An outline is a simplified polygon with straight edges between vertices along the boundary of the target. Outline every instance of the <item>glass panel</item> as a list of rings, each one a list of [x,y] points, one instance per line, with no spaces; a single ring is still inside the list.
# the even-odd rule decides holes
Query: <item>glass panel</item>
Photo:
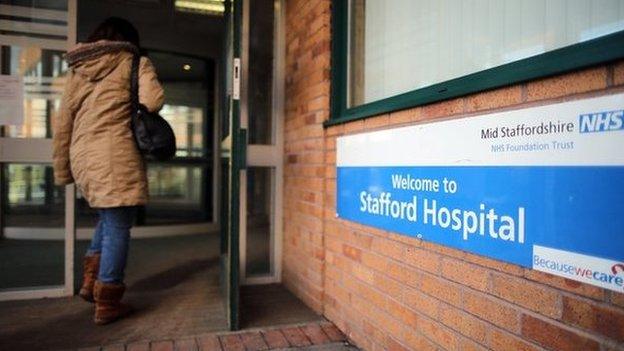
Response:
[[[65,202],[64,187],[54,186],[52,166],[43,164],[10,163],[0,165],[0,223],[0,289],[30,288],[45,286],[64,286],[65,246],[64,214]],[[7,27],[2,34],[6,41],[0,42],[1,62],[0,73],[24,77],[24,113],[22,125],[2,127],[2,136],[20,138],[51,138],[54,119],[58,111],[68,65],[63,57],[67,31],[67,0],[36,1],[28,0],[0,0],[0,4],[20,14],[3,18]],[[46,47],[58,49],[42,49],[38,43]],[[9,43],[24,43],[10,47]]]
[[[3,71],[8,74],[22,76],[24,80],[24,124],[19,126],[7,126],[7,136],[19,138],[52,138],[52,124],[59,109],[61,97],[65,81],[65,77],[67,70],[67,64],[63,56],[64,52],[60,51],[43,49],[35,47],[3,46],[3,57],[7,62]]]
[[[203,130],[204,112],[203,108],[184,106],[164,105],[160,113],[171,125],[176,136],[176,145],[177,147],[176,156],[181,157],[200,157],[204,156],[204,135]]]
[[[212,177],[211,170],[206,167],[189,165],[176,166],[149,164],[148,171],[149,200],[144,210],[138,212],[137,225],[154,225],[196,223],[212,221]],[[85,199],[79,194],[76,203],[78,216],[77,223],[78,227],[94,227],[97,222],[97,212],[89,207]]]
[[[613,33],[624,29],[624,1],[560,1],[538,0],[527,1],[507,0],[492,1],[486,0],[467,1],[447,0],[352,0],[350,4],[349,63],[349,89],[348,102],[351,107],[375,101],[477,72]]]
[[[2,184],[2,230],[0,237],[0,289],[58,285],[64,285],[64,187],[55,186],[53,180],[53,171],[51,166],[36,164],[4,164],[1,170]]]
[[[159,113],[171,124],[176,136],[177,148],[176,157],[209,157],[209,151],[207,141],[212,139],[212,110],[214,105],[213,98],[214,61],[166,52],[154,51],[148,54],[156,69],[160,81],[165,91],[165,104]]]
[[[206,167],[198,166],[183,166],[149,165],[148,172],[150,199],[146,209],[145,224],[161,224],[184,223],[202,222],[211,220],[212,210],[212,174]]]
[[[230,195],[229,180],[229,168],[230,166],[228,158],[220,158],[220,189],[219,200],[221,205],[219,213],[220,217],[220,253],[223,255],[227,255],[228,251],[229,229],[229,199]]]
[[[274,37],[274,0],[255,0],[250,2],[249,57],[248,76],[248,87],[247,91],[248,99],[249,144],[273,144],[272,98]]]
[[[247,201],[246,254],[246,276],[268,275],[272,273],[271,256],[271,252],[273,229],[273,169],[268,167],[249,167],[247,173]]]

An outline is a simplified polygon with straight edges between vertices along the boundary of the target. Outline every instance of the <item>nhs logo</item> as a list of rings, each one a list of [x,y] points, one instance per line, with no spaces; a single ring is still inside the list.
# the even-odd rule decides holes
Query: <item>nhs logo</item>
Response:
[[[580,133],[600,132],[620,130],[624,129],[624,110],[614,110],[616,111],[596,112],[598,113],[583,114],[579,116],[580,128]]]

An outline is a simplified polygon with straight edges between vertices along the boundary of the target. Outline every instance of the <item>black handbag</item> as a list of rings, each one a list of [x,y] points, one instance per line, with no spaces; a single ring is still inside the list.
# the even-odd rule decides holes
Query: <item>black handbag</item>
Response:
[[[131,126],[136,143],[139,150],[144,157],[149,160],[165,161],[174,157],[176,152],[176,144],[175,135],[172,128],[166,120],[156,112],[149,112],[145,106],[139,103],[139,97],[138,93],[139,85],[139,71],[140,55],[134,55],[132,63],[131,76],[131,105],[132,111],[131,122]]]

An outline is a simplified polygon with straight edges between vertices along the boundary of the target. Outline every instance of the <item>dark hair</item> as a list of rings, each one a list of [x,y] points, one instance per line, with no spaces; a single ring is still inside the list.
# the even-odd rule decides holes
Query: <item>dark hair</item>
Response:
[[[138,48],[140,47],[139,42],[139,35],[137,29],[127,20],[117,17],[109,17],[100,24],[97,27],[88,38],[86,42],[92,43],[100,40],[119,41],[123,41],[130,42]]]

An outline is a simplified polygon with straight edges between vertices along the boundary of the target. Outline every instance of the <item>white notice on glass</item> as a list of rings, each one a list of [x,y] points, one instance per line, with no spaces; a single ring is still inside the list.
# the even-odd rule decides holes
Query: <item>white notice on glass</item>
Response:
[[[0,75],[0,125],[20,125],[23,123],[24,109],[24,86],[22,77],[11,75]]]

